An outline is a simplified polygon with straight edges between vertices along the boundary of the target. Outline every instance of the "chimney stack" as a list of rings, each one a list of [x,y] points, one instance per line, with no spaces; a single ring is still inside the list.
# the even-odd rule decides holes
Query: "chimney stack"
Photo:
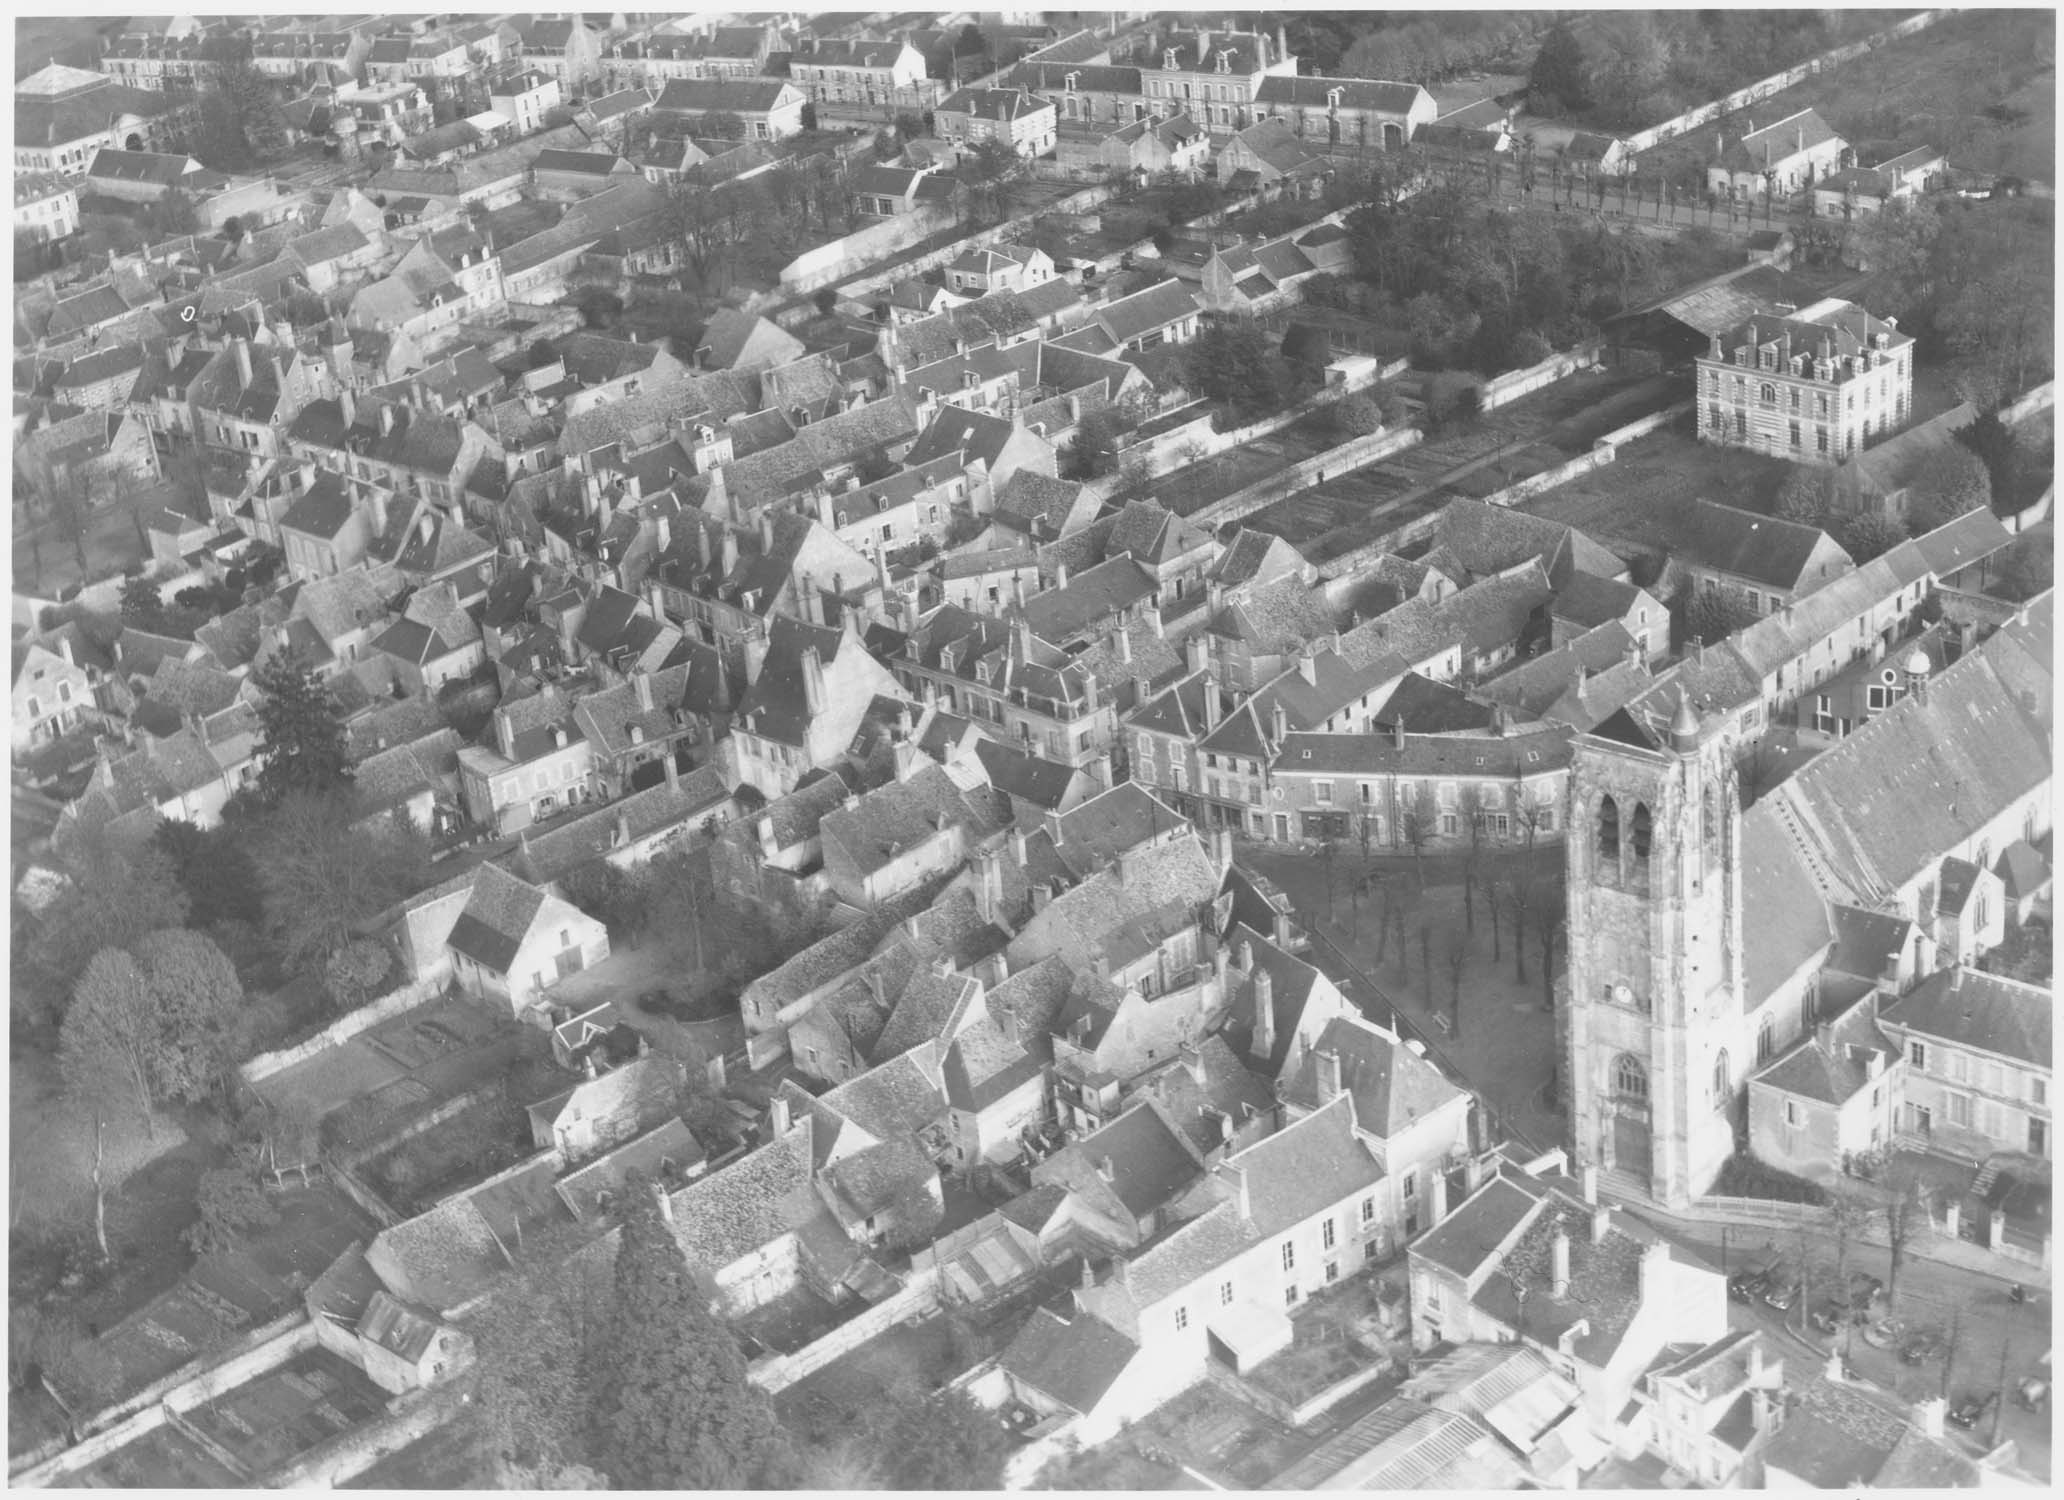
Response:
[[[770,1101],[770,1121],[773,1139],[778,1140],[786,1137],[790,1132],[791,1125],[790,1102],[785,1096],[777,1093]]]
[[[641,669],[633,675],[634,690],[640,711],[651,712],[654,706],[651,672]]]
[[[1580,1179],[1584,1201],[1594,1207],[1598,1205],[1598,1170],[1595,1165],[1587,1165],[1582,1170]]]
[[[1604,1244],[1611,1227],[1610,1215],[1611,1211],[1609,1206],[1601,1205],[1593,1208],[1591,1215],[1591,1242],[1594,1246]]]
[[[1568,1296],[1570,1277],[1570,1242],[1567,1234],[1559,1224],[1551,1241],[1551,1296],[1559,1300]]]
[[[823,712],[825,707],[825,688],[821,660],[817,649],[813,646],[804,650],[801,660],[804,694],[807,711],[813,720]]]
[[[1941,1440],[1944,1434],[1943,1426],[1947,1403],[1945,1398],[1938,1395],[1917,1404],[1914,1409],[1914,1422],[1924,1435],[1932,1439]]]
[[[1273,1054],[1276,1039],[1273,1006],[1272,976],[1266,968],[1257,966],[1252,972],[1252,985],[1255,1010],[1252,1050],[1257,1059],[1265,1063]]]
[[[1342,1093],[1342,1073],[1340,1057],[1337,1051],[1329,1049],[1315,1052],[1316,1080],[1318,1101],[1322,1106],[1331,1102]]]

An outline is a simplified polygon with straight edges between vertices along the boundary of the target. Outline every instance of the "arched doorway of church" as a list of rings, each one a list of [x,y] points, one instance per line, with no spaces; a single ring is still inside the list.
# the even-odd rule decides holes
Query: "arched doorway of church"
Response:
[[[1648,1073],[1638,1057],[1623,1053],[1614,1060],[1611,1079],[1613,1110],[1612,1133],[1612,1166],[1617,1170],[1629,1173],[1646,1183],[1650,1176],[1652,1161],[1652,1140]]]

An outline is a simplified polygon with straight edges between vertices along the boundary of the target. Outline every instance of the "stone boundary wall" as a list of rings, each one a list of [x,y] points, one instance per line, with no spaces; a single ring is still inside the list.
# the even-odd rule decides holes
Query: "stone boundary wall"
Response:
[[[1505,507],[1510,507],[1616,461],[1618,447],[1623,443],[1658,430],[1694,408],[1694,402],[1685,401],[1637,420],[1596,439],[1591,451],[1571,459],[1560,465],[1518,481],[1485,497],[1485,503]]]
[[[1719,98],[1697,106],[1677,116],[1622,138],[1629,153],[1639,153],[1790,87],[1829,68],[1844,64],[1892,41],[1913,34],[1956,13],[1947,8],[1926,10],[1858,41],[1830,49],[1792,67],[1760,79]]]
[[[779,288],[786,294],[809,293],[876,259],[908,248],[954,224],[954,211],[950,205],[927,204],[867,226],[798,255],[778,273]]]
[[[1077,213],[1096,206],[1115,195],[1115,189],[1107,185],[1094,185],[1059,201],[987,229],[976,231],[915,259],[840,284],[836,277],[807,289],[784,282],[782,291],[789,295],[833,284],[843,298],[859,299],[901,280],[921,276],[925,271],[948,264],[969,252],[999,241],[1008,241],[1028,230],[1037,219],[1053,213]],[[766,315],[785,325],[815,317],[815,310],[806,304],[800,308],[785,308],[778,316],[769,310]]]
[[[752,1382],[768,1394],[774,1395],[901,1323],[939,1308],[937,1269],[921,1271],[914,1266],[904,1289],[843,1323],[794,1354],[775,1356],[755,1366],[751,1373]]]
[[[242,1351],[196,1371],[189,1365],[87,1420],[83,1426],[111,1423],[44,1461],[10,1474],[9,1484],[15,1487],[50,1487],[167,1423],[170,1414],[188,1411],[316,1346],[316,1333],[304,1310],[297,1310],[246,1337]]]
[[[1400,425],[1352,439],[1291,466],[1204,507],[1188,518],[1195,525],[1212,527],[1236,521],[1303,490],[1356,471],[1423,441],[1423,434],[1414,426]]]
[[[388,1415],[342,1433],[262,1477],[263,1486],[273,1489],[303,1489],[334,1488],[360,1475],[386,1457],[452,1420],[465,1405],[465,1392],[459,1387],[447,1385],[406,1394],[390,1402]]]
[[[416,980],[347,1014],[302,1043],[292,1047],[254,1057],[240,1066],[239,1072],[246,1083],[254,1084],[284,1069],[304,1061],[379,1024],[429,1001],[444,990],[444,980]]]

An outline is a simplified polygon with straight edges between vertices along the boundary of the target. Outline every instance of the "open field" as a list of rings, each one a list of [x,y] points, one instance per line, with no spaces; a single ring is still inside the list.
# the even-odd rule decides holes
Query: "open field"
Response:
[[[1645,540],[1643,513],[1666,502],[1704,498],[1767,514],[1773,507],[1777,490],[1792,466],[1784,460],[1697,441],[1688,419],[1622,446],[1615,462],[1527,500],[1520,510],[1575,527],[1598,539]]]
[[[1716,129],[1738,138],[1750,119],[1766,124],[1811,106],[1869,160],[1871,145],[1885,145],[1884,155],[1926,143],[1946,150],[1954,166],[2052,182],[2055,169],[2055,16],[2053,11],[1985,9],[1965,12],[1758,102],[1747,110],[1703,126],[1636,157],[1637,171],[1681,177],[1704,169]]]
[[[1186,467],[1155,481],[1150,498],[1179,515],[1191,514],[1272,474],[1309,458],[1343,440],[1321,417],[1305,417],[1277,432]]]
[[[1672,393],[1667,382],[1651,377],[1605,372],[1574,375],[1499,409],[1465,429],[1456,430],[1271,505],[1247,520],[1246,525],[1284,537],[1316,561],[1339,555],[1439,505],[1463,476],[1456,470],[1481,474],[1544,441],[1583,451],[1597,422],[1607,431],[1667,403]],[[1520,475],[1501,476],[1494,489]]]

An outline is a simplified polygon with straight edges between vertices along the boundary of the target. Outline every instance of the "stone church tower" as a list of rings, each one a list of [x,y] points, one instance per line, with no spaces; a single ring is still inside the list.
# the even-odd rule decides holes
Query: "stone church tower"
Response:
[[[1574,1163],[1612,1172],[1661,1203],[1680,1206],[1707,1189],[1734,1146],[1737,1088],[1747,1069],[1741,948],[1741,838],[1732,723],[1700,716],[1681,695],[1672,714],[1630,704],[1578,739],[1571,775],[1566,861],[1568,958],[1558,1031],[1567,1049],[1561,1061]]]

